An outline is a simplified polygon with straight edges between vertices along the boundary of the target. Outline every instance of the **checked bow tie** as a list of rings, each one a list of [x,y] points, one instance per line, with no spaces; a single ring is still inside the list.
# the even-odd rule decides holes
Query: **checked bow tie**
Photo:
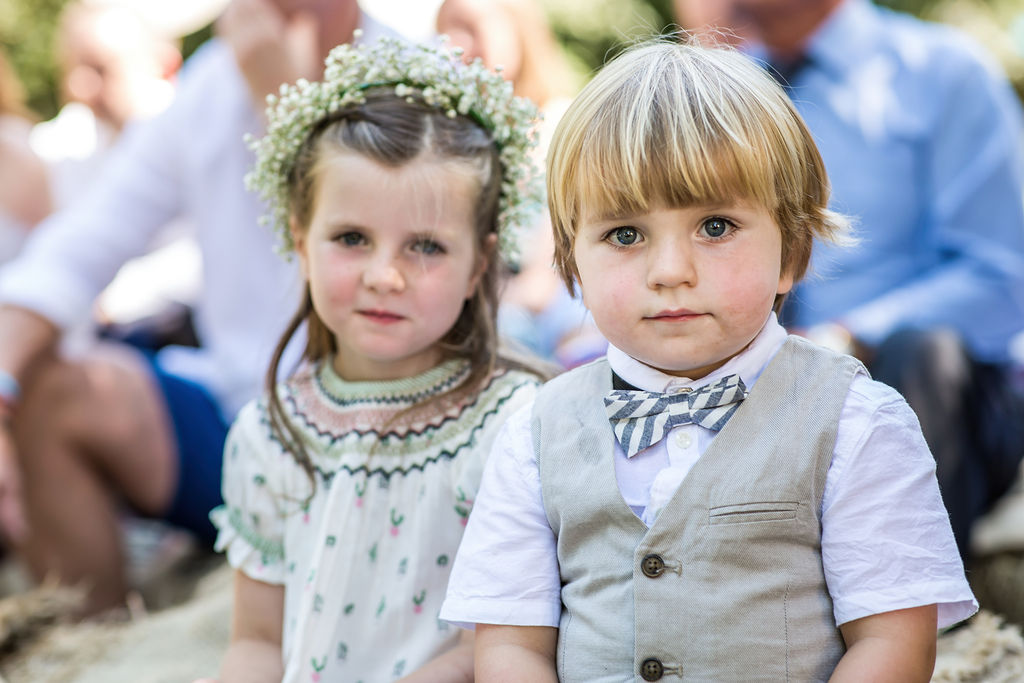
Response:
[[[617,440],[628,457],[632,457],[638,452],[661,440],[667,432],[675,426],[692,423],[714,430],[720,430],[733,415],[747,394],[746,388],[738,375],[733,374],[693,391],[670,394],[637,390],[613,390],[604,398],[607,414]]]

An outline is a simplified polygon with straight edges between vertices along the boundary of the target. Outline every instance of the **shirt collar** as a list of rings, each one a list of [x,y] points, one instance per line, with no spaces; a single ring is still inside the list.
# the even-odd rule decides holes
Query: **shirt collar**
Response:
[[[610,344],[607,353],[607,359],[612,370],[626,382],[642,390],[654,392],[663,392],[681,387],[697,388],[731,374],[738,374],[748,389],[752,388],[755,382],[787,337],[786,331],[778,322],[776,314],[772,312],[756,337],[744,350],[729,360],[721,367],[702,378],[695,380],[669,375],[639,361]]]
[[[804,52],[813,67],[837,75],[841,75],[857,66],[862,59],[867,47],[875,42],[879,34],[877,11],[868,0],[845,0],[832,13],[809,39]],[[756,41],[752,41],[741,48],[746,54],[767,63],[769,55],[764,45]]]

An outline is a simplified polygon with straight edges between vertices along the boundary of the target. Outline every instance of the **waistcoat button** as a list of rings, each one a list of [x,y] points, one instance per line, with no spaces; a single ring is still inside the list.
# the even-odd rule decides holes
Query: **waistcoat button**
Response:
[[[641,563],[641,570],[644,575],[650,578],[655,578],[661,575],[664,571],[665,565],[663,560],[658,554],[648,554],[643,559]]]
[[[662,678],[664,671],[663,665],[658,659],[652,658],[648,658],[641,663],[640,670],[641,677],[646,681],[656,681]]]

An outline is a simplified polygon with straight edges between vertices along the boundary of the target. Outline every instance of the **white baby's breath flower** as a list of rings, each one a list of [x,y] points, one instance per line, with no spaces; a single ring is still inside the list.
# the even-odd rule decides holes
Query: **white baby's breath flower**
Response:
[[[508,261],[517,253],[513,230],[524,225],[542,202],[542,188],[529,153],[535,142],[536,107],[526,99],[514,96],[512,85],[499,74],[486,69],[478,58],[467,66],[460,60],[463,50],[448,47],[448,38],[443,36],[439,46],[410,45],[388,37],[373,45],[339,45],[326,58],[323,82],[298,81],[293,85],[283,85],[277,95],[267,95],[267,133],[261,138],[246,137],[246,144],[256,153],[256,163],[245,179],[247,186],[267,201],[271,212],[260,221],[271,224],[280,236],[280,250],[285,253],[295,250],[289,230],[289,197],[288,178],[299,150],[317,123],[344,108],[364,103],[367,88],[392,85],[396,96],[412,103],[417,93],[422,101],[451,117],[466,116],[488,131],[499,151],[502,173],[498,228],[500,251]]]

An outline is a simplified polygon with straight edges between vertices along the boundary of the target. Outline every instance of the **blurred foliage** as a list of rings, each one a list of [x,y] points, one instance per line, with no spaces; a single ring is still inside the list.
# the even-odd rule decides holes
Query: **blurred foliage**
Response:
[[[28,106],[43,118],[48,118],[56,111],[58,90],[54,60],[53,37],[56,19],[66,0],[0,0],[0,43],[13,68],[24,85]]]
[[[620,52],[627,45],[640,38],[656,35],[670,29],[673,24],[671,0],[541,0],[555,34],[567,53],[572,65],[585,79],[605,62]]]
[[[0,45],[26,89],[28,107],[43,119],[51,118],[58,109],[59,88],[55,52],[55,40],[56,26],[60,12],[67,0],[0,0]],[[182,53],[187,56],[209,37],[212,31],[209,26],[182,38]],[[174,2],[177,0],[149,0],[153,2]]]
[[[672,0],[541,0],[549,14],[554,31],[583,80],[609,58],[637,39],[665,32],[674,26]],[[59,12],[66,0],[0,0],[0,43],[25,86],[29,106],[43,118],[51,117],[57,110],[57,89],[53,42],[55,23]],[[881,4],[928,19],[952,24],[972,35],[998,59],[1020,93],[1024,94],[1024,4],[1019,0],[876,0]],[[187,55],[211,34],[208,27],[184,39],[183,52]]]
[[[1009,77],[1019,96],[1024,100],[1024,4],[1019,0],[943,0],[939,2],[932,2],[922,16],[928,19],[943,22],[959,28],[971,35],[995,57]]]

